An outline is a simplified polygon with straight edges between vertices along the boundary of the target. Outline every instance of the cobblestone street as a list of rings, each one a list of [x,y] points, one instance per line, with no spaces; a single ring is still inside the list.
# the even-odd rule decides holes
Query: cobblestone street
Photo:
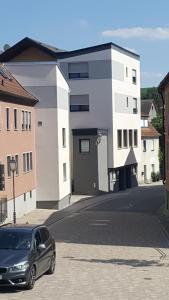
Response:
[[[68,299],[72,300],[91,299],[123,299],[128,300],[147,299],[168,299],[169,291],[169,243],[168,234],[161,222],[161,218],[156,213],[162,204],[163,198],[163,186],[156,186],[154,187],[142,187],[116,194],[97,197],[81,201],[62,211],[54,213],[48,220],[47,223],[56,241],[57,249],[57,267],[54,275],[46,275],[37,280],[35,287],[32,291],[25,291],[1,290],[0,299],[8,299],[12,300],[17,299],[32,299],[36,300],[41,299]]]

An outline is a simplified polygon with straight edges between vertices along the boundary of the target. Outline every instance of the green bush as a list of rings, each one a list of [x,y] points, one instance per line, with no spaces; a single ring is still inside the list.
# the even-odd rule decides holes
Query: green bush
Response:
[[[157,173],[153,172],[151,174],[151,178],[153,182],[159,181],[160,179],[160,174],[158,171]]]

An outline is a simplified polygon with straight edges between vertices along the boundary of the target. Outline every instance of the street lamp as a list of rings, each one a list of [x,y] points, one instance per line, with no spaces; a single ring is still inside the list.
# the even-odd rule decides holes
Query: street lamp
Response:
[[[16,216],[15,201],[15,184],[14,177],[14,173],[16,170],[16,161],[14,157],[12,157],[9,161],[9,165],[11,172],[12,170],[13,180],[13,223],[16,224]]]

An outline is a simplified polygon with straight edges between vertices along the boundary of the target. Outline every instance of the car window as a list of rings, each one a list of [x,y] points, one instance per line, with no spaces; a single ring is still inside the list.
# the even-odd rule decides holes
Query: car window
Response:
[[[49,236],[49,233],[47,229],[45,228],[40,228],[40,231],[42,243],[44,243],[48,240]]]
[[[7,230],[0,230],[0,249],[9,249],[22,250],[26,250],[30,249],[31,245],[32,236],[30,232],[22,231],[18,231],[20,230],[15,231],[14,229],[10,230],[9,229]]]
[[[35,247],[38,247],[41,243],[41,239],[39,231],[38,230],[35,234]]]

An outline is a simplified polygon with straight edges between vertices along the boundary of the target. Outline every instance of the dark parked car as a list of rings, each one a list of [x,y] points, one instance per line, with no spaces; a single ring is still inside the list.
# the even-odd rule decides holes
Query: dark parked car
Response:
[[[11,224],[0,227],[0,286],[17,286],[15,287],[21,286],[31,290],[34,286],[35,280],[44,273],[53,274],[55,269],[55,259],[56,255],[55,246],[55,242],[48,230],[46,226],[40,225],[32,225],[28,224],[24,225],[11,225]]]

